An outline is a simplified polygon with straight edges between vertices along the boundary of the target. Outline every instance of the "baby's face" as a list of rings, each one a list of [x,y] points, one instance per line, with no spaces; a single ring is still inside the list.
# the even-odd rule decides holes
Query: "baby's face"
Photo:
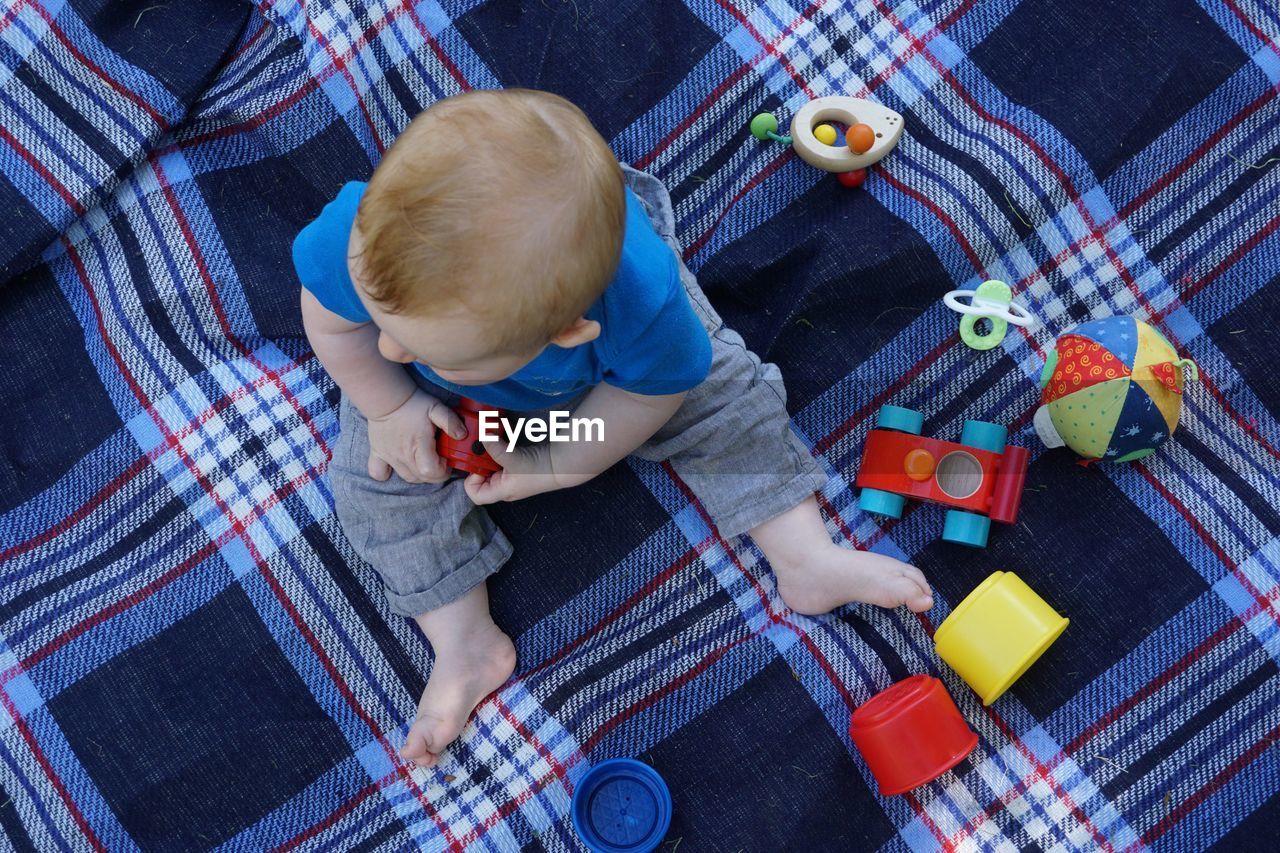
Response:
[[[349,244],[348,268],[357,296],[379,330],[378,350],[389,361],[405,364],[419,362],[430,368],[443,380],[459,385],[481,385],[507,378],[534,359],[546,346],[536,347],[528,352],[494,352],[487,343],[488,335],[479,318],[461,308],[429,318],[414,317],[387,312],[364,291],[359,263],[362,242],[358,228],[353,228]]]
[[[487,335],[479,319],[462,308],[430,318],[411,317],[386,311],[364,292],[359,266],[360,238],[359,229],[352,229],[347,265],[357,296],[378,329],[378,351],[386,360],[404,364],[420,362],[430,368],[443,380],[459,385],[483,385],[506,378],[535,359],[545,346],[527,352],[495,353],[486,343]]]
[[[383,357],[397,363],[419,362],[429,367],[444,380],[459,385],[481,385],[507,378],[534,359],[542,348],[525,353],[492,353],[484,344],[484,331],[476,320],[463,312],[427,319],[389,314],[362,298],[380,332],[378,346]]]

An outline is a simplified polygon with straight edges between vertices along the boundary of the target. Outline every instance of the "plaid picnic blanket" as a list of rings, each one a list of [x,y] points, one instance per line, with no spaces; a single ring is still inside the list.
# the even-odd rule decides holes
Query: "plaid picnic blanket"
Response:
[[[1280,16],[1271,0],[1109,3],[1104,0],[619,0],[308,2],[11,0],[0,14],[0,823],[10,848],[579,850],[566,813],[575,783],[594,761],[639,756],[667,778],[676,808],[665,851],[745,850],[1242,848],[1274,842],[1280,772],[1280,383],[1273,368],[1280,299]],[[486,702],[438,770],[410,772],[395,756],[430,666],[429,648],[407,620],[392,616],[334,520],[327,476],[338,395],[302,336],[289,241],[346,180],[363,178],[422,105],[470,87],[545,87],[577,101],[624,159],[671,186],[685,257],[725,319],[786,374],[796,429],[831,475],[820,500],[834,538],[914,560],[934,581],[938,606],[920,618],[861,606],[813,619],[782,608],[768,567],[748,539],[723,540],[667,467],[628,461],[582,488],[497,509],[518,555],[491,583],[495,616],[518,642],[518,676]],[[1029,427],[1047,346],[1070,324],[1116,313],[1147,319],[1200,366],[1175,440],[1140,464],[1080,468],[1067,450],[1043,451]],[[975,552],[940,542],[941,509],[914,505],[892,525],[859,513],[850,484],[877,408],[886,401],[924,410],[927,434],[954,440],[965,417],[1012,424],[1013,441],[1034,449],[1021,518]],[[994,569],[1015,570],[1072,622],[1064,635],[1005,697],[987,709],[935,655],[929,635],[952,607]],[[919,671],[940,676],[981,738],[975,753],[944,778],[903,796],[882,799],[846,734],[850,711],[886,685]],[[787,118],[810,98],[836,92],[877,99],[906,117],[902,142],[855,192],[745,130],[757,110]],[[941,294],[988,278],[1005,279],[1045,325],[982,354],[962,346]]]

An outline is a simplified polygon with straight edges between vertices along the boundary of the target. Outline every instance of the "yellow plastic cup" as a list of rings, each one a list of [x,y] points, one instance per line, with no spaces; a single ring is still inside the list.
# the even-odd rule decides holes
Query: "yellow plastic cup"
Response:
[[[1033,590],[1012,572],[996,571],[988,577],[960,603],[935,631],[934,640],[938,655],[966,681],[989,707],[1033,664],[1067,627],[1070,621],[1056,612]]]

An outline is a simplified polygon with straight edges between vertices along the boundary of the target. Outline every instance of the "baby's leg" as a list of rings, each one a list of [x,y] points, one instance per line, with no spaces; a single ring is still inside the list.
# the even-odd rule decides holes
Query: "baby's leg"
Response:
[[[681,409],[637,455],[667,460],[698,498],[725,538],[748,532],[758,544],[777,576],[778,594],[790,609],[810,615],[823,614],[853,601],[888,607],[904,605],[917,612],[932,608],[931,590],[919,569],[890,557],[836,545],[823,523],[814,494],[825,482],[825,475],[789,427],[776,367],[761,364],[743,348],[723,344],[734,333],[722,329],[713,344],[712,377],[689,393]],[[756,370],[762,375],[744,380],[741,375]]]
[[[401,755],[421,766],[434,766],[442,752],[461,732],[475,707],[509,678],[514,669],[517,656],[511,640],[493,621],[490,614],[486,586],[481,583],[450,604],[419,615],[415,620],[432,645],[435,659],[428,682],[419,702],[417,717],[409,730]]]
[[[781,378],[775,366],[759,362],[732,330],[720,326],[713,334],[713,361],[709,379],[689,392],[680,410],[636,454],[644,458],[666,459],[698,498],[725,538],[749,531],[777,574],[779,595],[789,608],[805,614],[825,613],[852,601],[923,611],[932,607],[931,589],[917,568],[882,555],[834,544],[822,520],[814,494],[827,481],[824,472],[790,429]]]
[[[515,665],[514,646],[490,618],[485,579],[504,563],[512,548],[485,513],[469,501],[458,478],[443,484],[408,483],[393,474],[387,481],[376,481],[368,475],[367,421],[343,398],[340,415],[341,433],[334,450],[329,472],[338,518],[351,545],[378,572],[391,611],[415,620],[431,644],[435,659],[401,754],[421,766],[435,765],[441,751],[459,735],[475,706],[509,677]]]
[[[810,615],[825,613],[852,602],[868,603],[890,608],[905,605],[917,613],[930,609],[933,603],[930,588],[919,569],[884,555],[840,547],[831,540],[822,521],[816,501],[812,496],[799,504],[751,528],[749,532],[769,561],[777,577],[779,595],[791,610]]]
[[[679,411],[635,455],[654,460],[666,460],[700,500],[724,537],[750,532],[777,574],[779,595],[791,609],[808,614],[823,613],[853,601],[895,607],[903,604],[919,612],[932,606],[931,591],[921,572],[912,566],[878,554],[835,545],[823,524],[813,493],[825,485],[826,475],[790,429],[783,382],[776,366],[759,361],[736,332],[724,326],[687,268],[680,264],[681,280],[712,341],[712,368],[706,380],[689,392]],[[656,228],[677,254],[669,198],[657,180],[624,168],[630,184],[645,203]]]

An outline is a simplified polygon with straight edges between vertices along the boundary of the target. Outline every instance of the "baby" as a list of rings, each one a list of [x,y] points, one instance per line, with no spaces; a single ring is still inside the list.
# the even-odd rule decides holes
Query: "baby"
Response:
[[[353,546],[380,575],[391,610],[417,621],[436,657],[401,755],[429,767],[462,730],[475,706],[514,672],[515,647],[490,616],[485,580],[510,557],[511,546],[480,506],[582,484],[630,454],[668,463],[695,495],[725,538],[749,532],[776,574],[778,595],[792,611],[818,615],[853,601],[923,611],[932,606],[931,589],[918,569],[885,556],[840,547],[828,536],[814,495],[827,478],[790,428],[780,373],[748,350],[740,336],[725,327],[680,259],[669,198],[657,179],[620,165],[581,111],[556,95],[528,90],[477,91],[441,100],[418,116],[392,146],[368,183],[348,183],[293,243],[304,325],[313,350],[341,389],[340,432],[329,468],[338,518]],[[563,410],[604,423],[600,440],[486,447],[503,469],[492,476],[454,477],[435,451],[435,430],[466,436],[453,407],[462,393],[488,406],[521,413]]]

